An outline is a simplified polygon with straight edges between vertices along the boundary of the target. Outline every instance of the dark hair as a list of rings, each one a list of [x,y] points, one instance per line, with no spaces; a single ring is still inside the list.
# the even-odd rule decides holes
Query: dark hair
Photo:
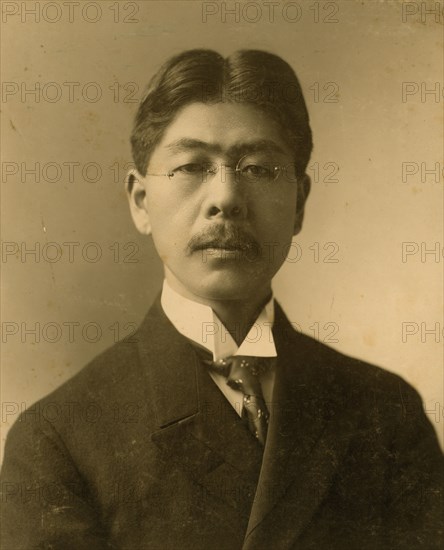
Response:
[[[132,153],[137,170],[145,177],[150,156],[165,130],[181,107],[194,102],[203,102],[209,104],[221,101],[237,102],[251,104],[272,116],[281,126],[295,154],[295,162],[298,175],[304,174],[312,149],[312,137],[307,109],[299,82],[292,68],[278,56],[267,52],[255,50],[240,50],[225,59],[213,50],[197,49],[184,52],[168,60],[152,78],[137,113],[131,137]]]

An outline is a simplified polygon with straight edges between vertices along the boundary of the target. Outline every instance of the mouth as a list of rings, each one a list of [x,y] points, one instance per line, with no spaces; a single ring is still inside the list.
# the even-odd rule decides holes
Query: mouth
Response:
[[[261,247],[252,234],[238,227],[216,225],[204,231],[193,236],[190,240],[187,247],[187,253],[192,254],[199,252],[203,253],[216,259],[246,259],[251,261],[257,259],[261,254]]]
[[[204,263],[216,261],[215,262],[243,262],[251,263],[256,261],[259,256],[257,248],[251,244],[226,241],[221,241],[210,241],[198,244],[192,250],[191,254],[199,254],[200,260]]]
[[[193,251],[206,250],[218,250],[232,252],[243,252],[249,250],[251,247],[244,243],[235,243],[228,241],[211,241],[202,243],[193,248]]]

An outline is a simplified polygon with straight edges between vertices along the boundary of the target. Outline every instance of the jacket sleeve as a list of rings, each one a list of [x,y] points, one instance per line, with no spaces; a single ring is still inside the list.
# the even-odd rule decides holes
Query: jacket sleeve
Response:
[[[420,395],[409,385],[401,385],[400,390],[402,413],[390,448],[391,462],[391,470],[388,483],[387,520],[385,532],[388,539],[388,548],[399,549],[423,548],[429,550],[441,548],[444,538],[444,511],[443,504],[444,482],[444,458],[438,443],[434,428],[424,412]]]
[[[4,461],[1,474],[2,504],[2,547],[16,550],[43,549],[84,550],[88,549],[103,550],[112,548],[106,542],[105,533],[101,527],[94,500],[71,458],[61,439],[49,422],[33,419],[22,415],[11,429],[6,441]]]

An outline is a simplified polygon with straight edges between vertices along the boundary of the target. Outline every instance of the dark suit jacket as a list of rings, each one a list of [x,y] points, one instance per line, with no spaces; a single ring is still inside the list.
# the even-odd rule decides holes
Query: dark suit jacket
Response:
[[[190,343],[175,330],[156,301],[135,336],[139,343],[120,342],[91,362],[84,370],[22,415],[8,434],[2,475],[3,499],[3,548],[7,550],[32,549],[172,549],[244,549],[428,549],[441,548],[442,526],[442,457],[432,426],[424,414],[418,394],[398,376],[341,354],[293,330],[278,305],[274,329],[278,358],[270,425],[264,453],[209,376]]]

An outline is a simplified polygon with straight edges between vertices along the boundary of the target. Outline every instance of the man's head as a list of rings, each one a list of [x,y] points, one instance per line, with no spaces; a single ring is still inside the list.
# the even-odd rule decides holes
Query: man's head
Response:
[[[139,231],[152,234],[156,248],[164,264],[167,280],[183,294],[210,300],[238,300],[269,292],[271,280],[283,262],[293,237],[301,228],[304,206],[309,189],[309,180],[305,173],[312,146],[308,114],[298,80],[289,65],[277,56],[265,52],[249,50],[240,51],[225,59],[214,51],[191,50],[169,60],[152,79],[137,114],[131,141],[136,169],[129,174],[127,186],[133,218]]]

